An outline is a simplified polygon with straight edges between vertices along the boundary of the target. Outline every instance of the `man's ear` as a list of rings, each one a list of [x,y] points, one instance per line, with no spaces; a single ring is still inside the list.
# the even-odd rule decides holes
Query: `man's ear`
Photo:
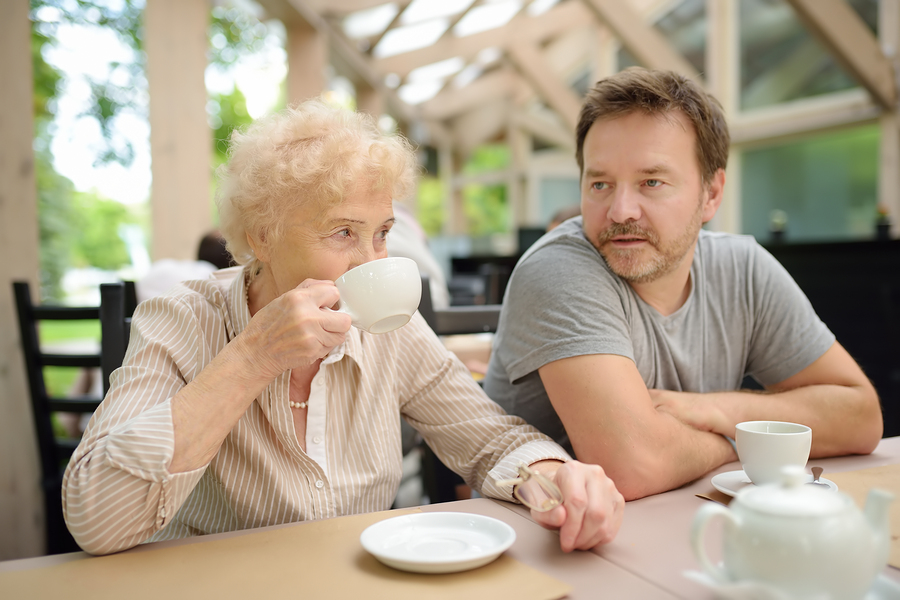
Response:
[[[702,222],[707,223],[713,218],[722,202],[723,198],[725,183],[725,169],[718,169],[706,187],[702,213]]]
[[[268,245],[266,244],[265,235],[263,232],[259,238],[256,237],[249,232],[245,232],[247,241],[253,251],[256,258],[263,262],[268,263],[269,259]]]

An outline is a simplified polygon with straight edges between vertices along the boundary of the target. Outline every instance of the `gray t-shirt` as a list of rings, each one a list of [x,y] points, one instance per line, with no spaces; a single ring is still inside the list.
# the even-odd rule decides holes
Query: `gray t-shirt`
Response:
[[[648,388],[705,393],[739,389],[746,374],[766,386],[783,381],[810,365],[830,348],[835,339],[786,270],[751,237],[701,231],[691,270],[692,287],[687,302],[673,314],[664,316],[644,302],[625,281],[616,276],[584,235],[580,216],[559,226],[536,243],[517,264],[506,291],[497,334],[484,387],[489,396],[510,413],[523,417],[572,452],[567,434],[551,404],[538,373],[539,367],[560,359],[589,354],[617,354],[633,360]]]

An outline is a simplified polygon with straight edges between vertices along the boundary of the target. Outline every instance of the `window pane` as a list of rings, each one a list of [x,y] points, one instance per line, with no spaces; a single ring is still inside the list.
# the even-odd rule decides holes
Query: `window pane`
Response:
[[[858,87],[858,83],[841,68],[821,44],[804,27],[791,7],[783,0],[740,0],[741,106],[745,110]],[[877,18],[877,0],[851,0],[850,4],[875,33]]]
[[[658,20],[654,25],[673,46],[701,73],[705,72],[706,30],[707,22],[704,0],[683,0]],[[632,54],[623,47],[619,49],[618,60],[618,69],[622,69],[640,64]]]
[[[748,151],[743,154],[742,183],[742,220],[744,233],[752,234],[762,243],[770,242],[769,221],[773,211],[780,210],[787,214],[785,242],[825,241],[874,238],[877,198],[878,160],[880,131],[875,125],[839,132],[820,135],[798,142]]]

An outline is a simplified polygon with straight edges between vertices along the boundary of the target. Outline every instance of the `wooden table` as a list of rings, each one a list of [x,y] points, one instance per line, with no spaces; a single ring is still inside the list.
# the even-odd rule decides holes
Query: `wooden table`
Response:
[[[700,569],[689,547],[689,529],[694,514],[706,501],[695,495],[712,491],[710,480],[714,474],[740,468],[737,463],[731,463],[680,489],[628,503],[622,528],[616,540],[611,544],[591,552],[562,553],[559,546],[557,533],[545,530],[532,521],[527,511],[520,506],[482,498],[420,507],[425,512],[447,511],[475,513],[500,519],[513,527],[517,535],[516,542],[505,555],[571,586],[570,599],[609,598],[669,599],[674,598],[704,599],[713,597],[708,590],[684,577],[683,571]],[[299,535],[321,529],[321,521],[199,537],[144,545],[115,556],[132,555],[163,549],[191,546],[199,552],[215,547],[219,540],[253,540],[254,552],[265,552],[267,536],[274,537],[288,529]],[[828,474],[900,463],[900,437],[883,440],[875,452],[868,456],[816,460]],[[0,596],[4,596],[4,574],[71,563],[70,573],[76,573],[82,564],[86,566],[104,560],[90,557],[85,552],[12,561],[0,562]],[[98,598],[95,590],[71,588],[65,595],[70,598]],[[357,557],[351,568],[364,567],[361,556],[369,556],[351,541]],[[887,577],[900,582],[900,571],[889,567],[884,571]],[[303,595],[303,579],[298,579],[294,591],[299,596]],[[336,580],[333,598],[341,598],[341,582]],[[329,520],[338,526],[355,516]],[[709,541],[710,552],[714,556],[715,536],[715,531]],[[262,596],[275,597],[264,590],[260,590]],[[129,574],[118,572],[126,582]]]

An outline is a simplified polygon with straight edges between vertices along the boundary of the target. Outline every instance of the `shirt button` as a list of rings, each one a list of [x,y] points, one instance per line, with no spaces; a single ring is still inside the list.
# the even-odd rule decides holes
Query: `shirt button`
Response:
[[[316,378],[315,384],[317,387],[321,387],[325,384],[324,383],[323,379],[319,378],[317,380]]]
[[[317,480],[315,485],[318,489],[322,489],[324,486],[324,482],[321,480]]]
[[[320,444],[322,440],[323,439],[319,436],[315,436],[312,441],[316,444]]]

